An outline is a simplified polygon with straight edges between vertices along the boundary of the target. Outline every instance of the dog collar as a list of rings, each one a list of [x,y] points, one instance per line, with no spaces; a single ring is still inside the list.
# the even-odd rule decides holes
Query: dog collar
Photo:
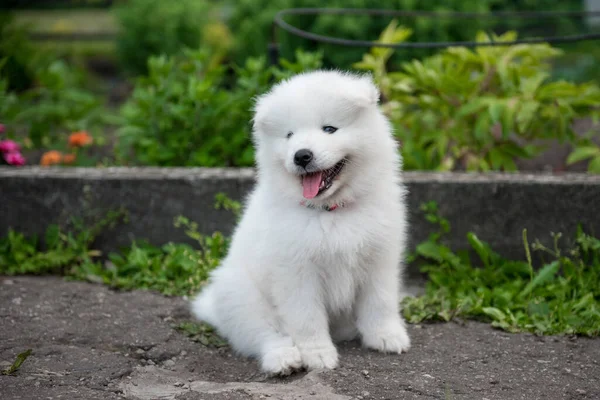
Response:
[[[343,203],[329,205],[325,205],[317,206],[303,201],[299,203],[308,208],[313,209],[317,209],[327,211],[333,211],[337,209],[345,206],[345,204]]]

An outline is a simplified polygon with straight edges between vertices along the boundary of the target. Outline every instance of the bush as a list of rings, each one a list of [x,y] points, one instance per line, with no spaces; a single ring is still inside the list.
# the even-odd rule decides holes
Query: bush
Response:
[[[43,64],[48,62],[48,55],[35,47],[28,37],[29,33],[28,27],[21,25],[15,23],[11,14],[0,14],[0,58],[5,60],[1,72],[9,84],[8,90],[20,92],[31,88],[34,84],[36,68]]]
[[[535,143],[551,139],[576,144],[580,140],[571,126],[576,119],[599,116],[600,88],[594,83],[578,84],[565,81],[551,81],[549,60],[561,56],[561,51],[546,44],[499,47],[482,47],[473,51],[462,47],[450,48],[423,60],[403,63],[400,72],[387,72],[386,63],[393,52],[389,49],[372,49],[356,67],[372,71],[387,101],[385,108],[392,121],[402,145],[406,169],[445,170],[461,169],[485,171],[490,170],[516,170],[515,158],[532,158],[543,149]],[[407,37],[407,30],[392,23],[379,40],[399,42]],[[600,151],[583,150],[569,161],[596,156],[589,169],[600,173]],[[491,38],[496,41],[512,41],[518,36],[513,32]],[[476,40],[481,43],[490,40],[484,33],[478,33]],[[585,138],[584,148],[591,146],[591,142]]]
[[[197,48],[201,42],[203,28],[211,16],[211,6],[207,0],[181,0],[168,2],[161,0],[129,0],[122,3],[117,3],[114,9],[120,24],[120,32],[117,42],[117,52],[123,66],[128,72],[136,74],[143,74],[147,72],[147,61],[149,57],[162,54],[169,55],[175,54],[185,47]]]
[[[229,87],[226,67],[211,63],[211,53],[206,50],[186,50],[182,54],[172,57],[160,56],[150,58],[148,65],[149,75],[139,79],[130,100],[123,106],[122,113],[124,122],[118,132],[119,140],[118,148],[119,156],[123,163],[133,157],[133,164],[168,166],[253,166],[254,157],[251,139],[251,110],[253,98],[266,90],[273,81],[304,70],[318,68],[320,64],[320,55],[298,53],[296,63],[283,60],[281,68],[267,68],[264,58],[249,59],[242,68],[234,68],[233,87]]]
[[[88,82],[88,77],[84,69],[76,67],[56,57],[50,52],[41,50],[28,39],[28,31],[25,26],[15,25],[11,17],[4,16],[0,21],[0,115],[10,134],[29,137],[25,142],[26,147],[39,147],[51,145],[62,139],[61,135],[74,131],[85,129],[96,129],[107,122],[106,115],[99,98],[84,88]]]
[[[16,94],[10,90],[10,84],[9,80],[6,76],[5,78],[4,69],[8,61],[7,58],[0,58],[0,115],[2,118],[3,128],[5,129],[4,125],[7,121],[7,119],[15,115],[18,109],[18,102]]]
[[[92,93],[82,88],[84,76],[81,71],[77,71],[62,60],[55,60],[46,67],[41,68],[36,71],[36,86],[19,96],[18,103],[10,124],[25,130],[31,146],[38,147],[49,146],[61,141],[70,132],[84,130],[97,131],[109,121],[107,114],[100,100]]]
[[[249,56],[262,55],[266,53],[271,33],[271,27],[275,14],[282,9],[304,7],[325,7],[320,0],[237,0],[230,2],[231,14],[227,22],[236,36],[235,56],[238,62]],[[435,0],[331,0],[327,3],[326,8],[369,8],[410,11],[415,10],[445,12],[449,11],[466,12],[483,12],[505,10],[582,10],[582,3],[578,0],[570,0],[559,2],[551,0],[536,0],[524,2],[517,0],[483,0],[475,2],[460,0],[453,0],[442,2]],[[526,26],[525,19],[478,19],[430,18],[420,17],[398,19],[401,24],[410,28],[415,32],[414,40],[421,42],[460,41],[471,39],[480,29],[534,29],[538,32],[539,28]],[[312,16],[287,16],[286,21],[297,27],[314,33],[341,38],[359,40],[374,40],[390,21],[392,17],[385,17],[323,15],[318,17]],[[321,50],[324,54],[324,65],[344,68],[349,67],[354,60],[359,59],[364,49],[332,45],[320,44],[297,37],[280,30],[279,36],[282,57],[291,57],[296,47],[309,51]],[[554,18],[544,21],[544,33],[551,33],[547,26],[552,26],[552,34],[582,31],[579,21]],[[434,54],[432,49],[407,49],[397,54],[396,60],[404,60]],[[538,26],[540,21],[534,21]]]

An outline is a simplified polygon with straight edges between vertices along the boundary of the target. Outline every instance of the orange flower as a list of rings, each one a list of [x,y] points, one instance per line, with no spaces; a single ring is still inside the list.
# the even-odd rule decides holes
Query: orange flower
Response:
[[[86,145],[90,144],[93,142],[93,138],[85,131],[77,131],[79,132],[74,132],[70,135],[69,140],[69,146],[74,147],[82,147]]]
[[[65,154],[62,158],[62,162],[65,164],[72,164],[75,162],[76,158],[76,154]]]
[[[40,165],[45,166],[49,166],[53,165],[58,164],[62,161],[63,156],[61,155],[63,154],[58,151],[54,150],[47,152],[43,154],[40,162]]]

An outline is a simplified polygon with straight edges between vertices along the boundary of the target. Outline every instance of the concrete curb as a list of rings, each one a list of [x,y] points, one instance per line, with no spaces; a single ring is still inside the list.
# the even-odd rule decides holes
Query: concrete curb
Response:
[[[219,230],[229,234],[234,226],[234,218],[229,212],[213,209],[215,193],[224,192],[233,199],[242,200],[254,184],[255,175],[253,169],[161,168],[42,168],[38,167],[16,168],[0,168],[0,236],[4,236],[10,227],[29,234],[42,234],[48,224],[64,221],[67,217],[95,210],[103,212],[122,206],[130,212],[130,222],[102,235],[96,244],[99,249],[109,251],[130,243],[132,239],[148,239],[151,243],[160,244],[170,241],[188,241],[183,232],[173,226],[174,216],[183,215],[198,222],[201,231],[207,233]],[[487,174],[410,172],[403,175],[408,188],[411,230],[411,247],[426,238],[432,230],[419,209],[420,204],[432,200],[437,202],[442,215],[451,221],[452,231],[447,243],[455,249],[467,248],[466,233],[472,231],[503,255],[522,259],[524,255],[521,238],[522,228],[528,228],[530,241],[536,238],[549,243],[551,232],[563,232],[565,245],[575,231],[579,223],[590,232],[600,234],[600,176],[581,174],[513,174],[491,173]]]

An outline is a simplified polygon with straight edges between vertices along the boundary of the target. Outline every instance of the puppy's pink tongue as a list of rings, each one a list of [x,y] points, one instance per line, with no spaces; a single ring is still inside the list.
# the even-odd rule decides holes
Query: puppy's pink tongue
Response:
[[[318,194],[322,176],[322,172],[318,172],[309,174],[303,176],[302,180],[303,192],[303,196],[308,199],[312,199]]]

